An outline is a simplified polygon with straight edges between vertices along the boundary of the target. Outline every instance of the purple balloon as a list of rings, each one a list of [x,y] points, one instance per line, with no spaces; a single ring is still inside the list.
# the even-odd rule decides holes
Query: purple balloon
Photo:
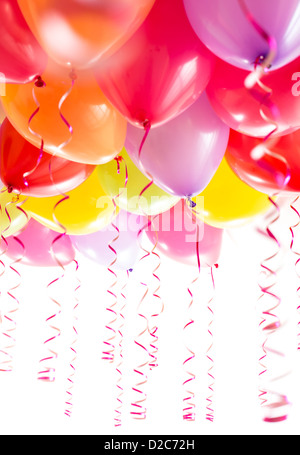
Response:
[[[139,159],[139,151],[144,133],[141,129],[128,124],[128,129],[125,147],[132,160],[141,171],[145,171],[151,175],[156,185],[168,193],[181,197],[188,197],[200,194],[206,188],[219,166],[225,154],[229,138],[229,129],[214,112],[204,92],[199,99],[187,110],[176,118],[161,126],[151,130],[145,142]]]
[[[184,0],[186,11],[191,24],[201,41],[215,54],[222,59],[235,66],[249,70],[253,70],[256,59],[261,56],[266,56],[269,52],[269,43],[255,27],[250,18],[244,12],[240,0]],[[275,38],[277,45],[277,55],[272,65],[272,69],[280,68],[299,56],[300,44],[299,22],[300,18],[300,0],[245,0],[244,3],[255,21],[269,36]]]
[[[65,235],[61,236],[58,233],[51,230],[32,219],[31,219],[24,230],[20,234],[7,238],[5,242],[1,242],[1,250],[5,252],[8,257],[25,265],[43,267],[53,267],[62,265],[65,266],[71,263],[75,258],[75,251],[69,236]]]
[[[144,217],[121,211],[114,221],[114,225],[119,229],[120,233],[111,225],[105,229],[89,235],[77,236],[71,236],[73,244],[78,251],[86,257],[103,266],[108,267],[117,259],[113,267],[122,270],[128,270],[133,268],[139,257],[139,253],[138,232],[148,223]],[[109,244],[116,251],[117,255],[109,248]],[[117,241],[113,242],[116,237]]]

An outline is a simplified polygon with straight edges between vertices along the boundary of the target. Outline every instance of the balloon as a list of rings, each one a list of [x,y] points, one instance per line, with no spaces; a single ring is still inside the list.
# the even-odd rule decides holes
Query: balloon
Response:
[[[202,93],[210,79],[215,58],[202,44],[193,31],[188,21],[183,7],[182,0],[156,0],[155,4],[144,23],[125,45],[120,50],[104,61],[97,71],[96,77],[102,90],[115,107],[132,123],[138,126],[143,126],[146,121],[153,127],[166,122],[190,106]]]
[[[122,209],[131,213],[143,215],[156,215],[168,210],[176,204],[179,200],[178,196],[173,196],[165,192],[154,184],[145,189],[151,183],[136,166],[129,157],[124,148],[118,159],[97,167],[98,176],[101,184],[106,194],[115,199],[115,203]]]
[[[138,27],[143,21],[149,12],[155,0],[84,0],[70,0],[66,1],[56,0],[17,0],[28,23],[41,44],[52,58],[61,64],[78,68],[92,66],[108,49],[112,51],[123,43]]]
[[[7,119],[3,123],[0,129],[0,176],[5,186],[11,191],[25,195],[40,197],[48,197],[57,195],[75,188],[85,181],[95,168],[95,166],[80,164],[65,160],[48,154],[35,147],[25,140],[13,127]]]
[[[279,192],[286,194],[300,193],[300,130],[291,134],[278,138],[271,142],[267,145],[263,140],[239,134],[233,131],[231,133],[228,148],[226,154],[226,159],[231,168],[241,180],[257,190],[270,195]],[[255,153],[255,149],[259,154],[257,157]]]
[[[60,114],[59,103],[68,92],[71,86],[71,81],[67,72],[56,67],[55,74],[53,65],[49,65],[48,70],[42,75],[46,86],[38,88],[33,84],[21,85],[6,85],[6,96],[1,99],[8,118],[17,131],[35,146],[40,147],[42,137],[44,141],[45,150],[50,153],[72,161],[87,164],[100,164],[110,161],[121,151],[125,141],[127,125],[126,121],[111,105],[100,90],[93,76],[88,72],[79,73],[71,93],[66,98],[62,105],[61,113],[72,129],[72,134]],[[38,112],[33,118],[28,128],[29,120],[37,108],[32,92],[34,87],[40,107]],[[30,128],[35,133],[31,133]]]
[[[21,233],[17,233],[15,237],[11,237],[5,241],[8,245],[2,245],[8,257],[22,264],[30,266],[42,267],[65,266],[72,262],[75,258],[75,251],[69,236],[61,236],[32,219],[31,219],[26,227]]]
[[[158,251],[172,259],[190,265],[197,265],[197,240],[199,240],[199,254],[201,266],[213,266],[218,262],[221,250],[223,234],[222,229],[217,229],[199,222],[186,207],[185,203],[182,199],[178,204],[169,211],[162,214],[152,219],[152,227],[146,230],[146,234],[152,243],[157,246]]]
[[[189,109],[166,124],[151,130],[145,142],[139,159],[139,150],[143,135],[142,130],[129,125],[125,145],[129,155],[137,166],[141,165],[153,178],[156,184],[165,191],[176,196],[187,197],[198,194],[207,186],[217,169],[225,153],[229,136],[229,129],[215,114],[208,101],[205,92]]]
[[[282,67],[299,56],[300,42],[300,36],[298,30],[298,25],[300,17],[300,5],[298,0],[291,0],[287,2],[283,0],[252,0],[243,1],[249,11],[249,16],[243,9],[241,0],[212,0],[208,1],[198,0],[184,0],[185,8],[190,22],[198,36],[209,49],[220,58],[235,66],[249,70],[254,69],[254,63],[259,56],[266,56],[269,52],[269,42],[251,21],[251,15],[257,25],[261,27],[266,34],[276,40],[277,46],[277,54],[272,66],[272,70]]]
[[[148,223],[144,217],[135,215],[121,210],[113,223],[117,228],[110,225],[105,229],[86,236],[79,236],[71,237],[73,244],[78,251],[86,257],[103,266],[108,267],[114,262],[113,269],[124,270],[129,270],[133,268],[139,257],[139,253],[138,232]],[[118,253],[116,254],[108,247],[110,246]]]
[[[295,130],[300,128],[300,121],[299,117],[300,101],[296,76],[299,78],[300,58],[280,69],[266,73],[260,81],[272,91],[271,95],[257,85],[250,92],[245,86],[245,80],[249,73],[219,60],[216,65],[215,71],[209,84],[206,91],[211,104],[213,108],[220,118],[231,128],[244,134],[257,137],[265,137],[274,130],[274,124],[270,121],[266,120],[265,116],[271,120],[276,122],[278,129],[276,135],[287,134]],[[261,107],[264,115],[260,114]]]
[[[206,189],[198,196],[191,200],[197,205],[192,209],[195,216],[210,226],[222,229],[240,227],[252,222],[258,215],[265,213],[273,206],[266,195],[255,190],[240,180],[231,169],[224,158],[220,166],[212,180]]]
[[[111,199],[104,192],[97,177],[97,173],[95,170],[88,179],[78,187],[70,192],[64,197],[63,195],[55,197],[45,198],[37,198],[29,197],[26,201],[23,206],[28,213],[36,220],[45,226],[54,231],[71,235],[83,235],[93,233],[106,227],[113,220],[115,210]],[[66,196],[68,199],[64,200]]]
[[[17,0],[1,0],[0,5],[0,15],[1,19],[0,26],[0,83],[26,83],[33,80],[36,76],[41,74],[45,69],[47,62],[47,56],[38,43],[27,24],[22,14],[18,5]]]
[[[23,204],[22,205],[23,199],[12,193],[8,193],[4,188],[0,194],[0,236],[7,238],[14,235],[26,226],[30,218],[28,214],[24,213]]]

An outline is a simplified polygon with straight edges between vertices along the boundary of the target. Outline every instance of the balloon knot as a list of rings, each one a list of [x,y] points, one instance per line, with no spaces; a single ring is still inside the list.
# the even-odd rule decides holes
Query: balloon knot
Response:
[[[74,69],[72,69],[69,75],[69,76],[74,82],[77,78],[77,75]]]
[[[197,204],[190,198],[192,197],[188,197],[188,201],[190,206],[190,208],[195,208]]]
[[[142,125],[145,130],[149,130],[151,128],[151,124],[150,120],[147,119],[143,121],[142,124]]]
[[[39,88],[42,88],[46,86],[46,85],[41,76],[37,76],[35,79],[35,86]]]
[[[13,189],[14,190],[13,186],[9,185],[7,188],[7,190],[9,194],[13,193]]]

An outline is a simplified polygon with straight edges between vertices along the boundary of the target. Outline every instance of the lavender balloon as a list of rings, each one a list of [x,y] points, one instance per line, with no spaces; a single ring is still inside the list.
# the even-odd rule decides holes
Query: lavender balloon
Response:
[[[184,0],[185,9],[191,24],[201,41],[217,56],[231,64],[244,69],[253,70],[256,59],[261,56],[266,56],[270,49],[268,41],[263,35],[263,31],[271,38],[275,39],[277,44],[277,54],[272,65],[272,69],[280,68],[298,57],[300,49],[300,35],[299,31],[300,11],[300,0],[208,0]],[[255,26],[259,25],[260,30]]]
[[[149,134],[143,146],[141,154],[138,152],[144,135],[144,131],[128,124],[128,129],[125,147],[132,160],[142,172],[145,171],[153,177],[155,184],[165,191],[173,195],[181,197],[187,197],[200,194],[207,186],[221,163],[226,150],[229,138],[229,127],[224,124],[212,109],[205,92],[195,103],[183,113],[174,119],[163,125],[152,129]]]
[[[146,225],[146,221],[144,217],[121,211],[114,221],[114,225],[118,228],[119,232],[111,225],[105,229],[89,235],[77,236],[71,236],[72,242],[78,251],[86,257],[103,266],[109,267],[117,257],[117,260],[113,267],[120,270],[128,270],[133,268],[139,257],[139,253],[138,232]],[[116,251],[117,255],[109,248],[110,245]]]

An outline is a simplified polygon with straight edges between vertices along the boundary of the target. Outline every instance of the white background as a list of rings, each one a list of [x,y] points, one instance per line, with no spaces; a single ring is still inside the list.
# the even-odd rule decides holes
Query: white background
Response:
[[[124,332],[123,395],[123,426],[117,430],[114,426],[118,375],[115,370],[118,363],[110,364],[101,359],[104,341],[108,335],[104,325],[110,320],[105,309],[113,301],[106,291],[113,282],[112,275],[105,269],[78,255],[80,268],[77,274],[73,266],[68,267],[63,278],[48,290],[46,286],[63,272],[58,268],[50,270],[16,266],[21,275],[20,286],[13,292],[19,299],[19,310],[13,315],[17,322],[16,345],[13,351],[14,372],[0,374],[0,434],[5,435],[29,434],[54,435],[146,435],[299,434],[300,400],[299,392],[300,356],[297,351],[297,325],[300,315],[296,312],[300,301],[295,291],[299,285],[294,266],[295,256],[289,253],[290,234],[289,227],[297,222],[288,205],[283,210],[278,229],[287,254],[281,258],[282,272],[278,277],[278,291],[282,297],[280,317],[286,324],[281,331],[279,349],[285,356],[274,359],[271,368],[291,369],[291,373],[279,385],[293,404],[288,421],[278,424],[262,423],[262,413],[258,399],[261,346],[262,341],[259,329],[261,306],[258,302],[260,261],[274,251],[274,244],[256,233],[254,225],[225,232],[219,270],[215,271],[216,293],[211,305],[215,315],[212,328],[214,345],[210,352],[214,361],[214,397],[215,423],[207,422],[205,418],[208,380],[207,371],[211,365],[205,357],[211,339],[207,331],[211,320],[207,305],[213,291],[208,269],[203,269],[199,281],[191,285],[197,274],[197,268],[187,267],[164,258],[158,272],[160,279],[160,294],[164,303],[164,310],[157,324],[159,328],[159,367],[153,371],[144,370],[148,377],[147,388],[147,420],[141,421],[132,420],[130,403],[136,398],[131,389],[138,381],[132,370],[147,360],[145,353],[133,343],[144,328],[144,320],[137,315],[139,310],[153,315],[160,310],[159,300],[150,298],[138,307],[145,288],[139,282],[146,282],[150,288],[149,297],[158,283],[151,274],[157,264],[154,257],[136,265],[126,289],[127,302]],[[54,348],[59,352],[55,383],[38,383],[39,360],[47,353],[42,345],[49,333],[45,320],[57,310],[49,297],[55,295],[61,306],[61,315],[54,320],[62,333]],[[197,358],[188,366],[197,378],[192,386],[196,396],[196,422],[183,422],[182,415],[184,390],[183,383],[187,376],[182,362],[188,357],[185,345],[190,346],[197,354]],[[64,416],[70,357],[70,346],[74,338],[73,319],[75,312],[78,319],[76,323],[79,335],[76,346],[77,354],[72,418]],[[18,276],[9,268],[10,262],[6,260],[6,268],[1,280],[1,312],[14,302],[7,297],[5,290],[18,283]],[[191,316],[195,319],[194,329],[182,330]],[[122,287],[126,282],[126,273],[118,273],[118,286]],[[194,295],[193,307],[189,310],[191,298],[188,292],[189,285]],[[81,282],[80,292],[75,292],[78,278]],[[79,302],[78,311],[73,312],[77,297]],[[256,224],[263,226],[265,220],[259,219]]]

